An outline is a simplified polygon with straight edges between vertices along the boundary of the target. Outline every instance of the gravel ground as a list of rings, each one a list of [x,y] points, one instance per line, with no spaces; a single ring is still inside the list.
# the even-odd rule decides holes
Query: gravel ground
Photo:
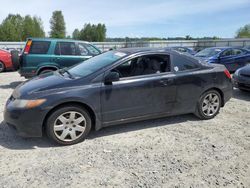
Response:
[[[92,132],[87,140],[74,146],[60,147],[51,144],[46,138],[26,139],[19,137],[4,124],[2,114],[5,102],[10,95],[14,87],[24,80],[15,72],[0,73],[0,187],[250,187],[250,93],[244,93],[234,89],[234,96],[221,112],[215,119],[207,121],[200,121],[192,115],[187,115],[148,121],[106,128],[96,132]]]

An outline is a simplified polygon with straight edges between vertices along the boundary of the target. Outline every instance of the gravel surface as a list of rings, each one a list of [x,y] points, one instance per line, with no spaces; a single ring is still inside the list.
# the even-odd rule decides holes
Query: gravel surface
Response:
[[[15,87],[24,80],[15,72],[0,73],[0,187],[100,187],[250,187],[250,94],[234,90],[234,96],[221,111],[215,119],[207,121],[201,121],[192,115],[187,115],[116,126],[103,129],[97,132],[92,132],[87,140],[74,146],[60,147],[51,144],[47,138],[33,138],[25,139],[18,136],[5,125],[2,114],[5,102]]]

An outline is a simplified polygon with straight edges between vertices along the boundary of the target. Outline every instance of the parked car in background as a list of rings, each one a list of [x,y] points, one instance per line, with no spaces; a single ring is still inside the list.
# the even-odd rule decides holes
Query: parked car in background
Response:
[[[78,41],[62,39],[38,38],[31,38],[27,40],[26,45],[19,59],[17,59],[17,54],[13,58],[14,69],[19,69],[19,73],[23,76],[27,78],[53,71],[67,67],[70,67],[86,60],[101,53],[99,49],[87,42],[82,41]]]
[[[209,63],[216,63],[225,65],[226,67],[230,72],[234,72],[238,69],[245,66],[245,65],[250,63],[250,51],[246,50],[246,49],[230,47],[214,47],[210,48],[207,48],[197,53],[195,56]]]
[[[103,127],[113,125],[180,114],[193,113],[201,119],[212,119],[218,114],[220,110],[232,96],[232,89],[231,76],[227,69],[223,65],[203,63],[193,57],[178,53],[172,50],[152,49],[124,49],[109,51],[68,69],[64,69],[36,77],[18,86],[8,100],[6,106],[4,114],[4,118],[7,124],[15,127],[21,136],[36,137],[41,137],[44,129],[50,139],[60,144],[67,145],[77,143],[85,139],[92,128],[98,130]]]
[[[250,46],[246,46],[243,48],[250,51]]]
[[[235,72],[233,76],[234,84],[235,87],[240,89],[241,90],[246,91],[250,91],[250,65],[246,65],[245,67],[239,69]]]
[[[195,55],[197,53],[195,51],[189,48],[185,47],[172,47],[170,48],[179,52],[191,55]]]
[[[2,72],[8,70],[12,70],[13,68],[11,57],[11,56],[10,52],[9,52],[5,50],[0,49],[0,72]]]

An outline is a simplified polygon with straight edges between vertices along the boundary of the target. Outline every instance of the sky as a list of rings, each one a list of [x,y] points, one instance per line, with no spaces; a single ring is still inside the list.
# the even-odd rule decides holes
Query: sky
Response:
[[[45,31],[48,33],[50,29],[49,21],[54,10],[62,10],[66,24],[67,34],[70,36],[75,28],[81,29],[85,23],[102,23],[106,24],[108,37],[182,37],[188,35],[193,37],[216,36],[223,38],[230,38],[234,37],[237,30],[246,24],[250,24],[250,0],[124,0],[120,1],[114,0],[38,0],[1,0],[0,13],[0,23],[9,13],[16,14],[37,16],[42,19]]]

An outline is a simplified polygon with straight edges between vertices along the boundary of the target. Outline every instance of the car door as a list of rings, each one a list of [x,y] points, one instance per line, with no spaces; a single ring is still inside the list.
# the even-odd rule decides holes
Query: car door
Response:
[[[233,48],[233,52],[235,56],[235,69],[237,69],[245,66],[248,60],[248,56],[249,56],[244,50],[235,48],[234,50]]]
[[[224,50],[220,55],[219,58],[220,65],[221,64],[225,65],[228,70],[231,71],[235,71],[237,66],[236,67],[235,60],[235,56],[233,52],[233,49],[228,49]]]
[[[208,84],[206,80],[208,80],[207,76],[206,78],[206,74],[202,74],[201,69],[202,69],[201,64],[196,61],[195,59],[184,56],[174,55],[173,53],[172,58],[172,64],[175,76],[176,94],[176,102],[172,113],[177,114],[188,113],[192,113],[194,112],[202,90],[204,89],[204,85]],[[211,80],[212,82],[215,76],[215,75],[211,76]]]
[[[176,87],[174,84],[174,75],[170,71],[153,73],[145,74],[139,73],[140,70],[137,70],[137,74],[132,76],[128,75],[121,77],[119,81],[114,82],[111,84],[103,84],[101,92],[102,117],[104,124],[109,124],[113,122],[117,122],[136,118],[144,116],[157,115],[171,113],[172,108],[175,102]],[[120,64],[120,65],[106,72],[107,75],[111,71],[115,71],[122,72],[121,65],[124,69],[123,63],[127,66],[127,61]],[[138,59],[140,57],[135,57]]]
[[[79,51],[77,47],[75,42],[57,42],[56,47],[55,45],[55,50],[54,54],[56,54],[52,57],[52,61],[59,65],[61,67],[59,68],[70,67],[79,63],[85,60],[84,59],[84,58],[79,55]]]

